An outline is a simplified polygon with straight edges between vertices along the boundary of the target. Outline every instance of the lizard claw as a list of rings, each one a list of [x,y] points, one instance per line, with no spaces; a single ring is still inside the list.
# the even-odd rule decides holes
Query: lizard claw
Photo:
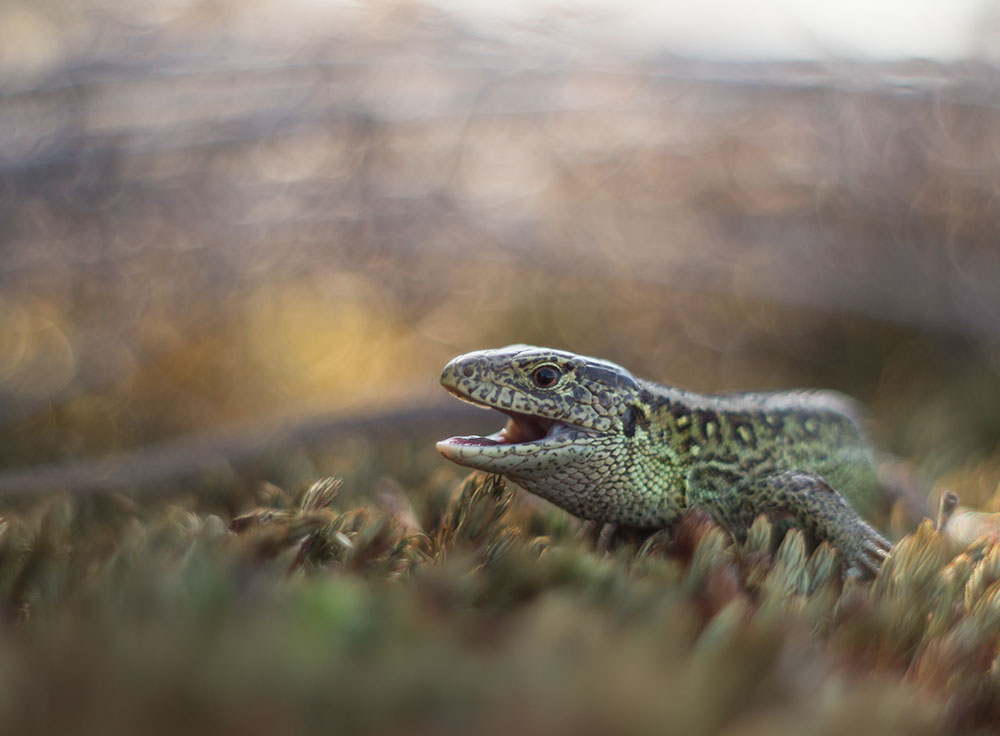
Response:
[[[843,551],[845,557],[849,565],[849,570],[865,578],[875,577],[892,548],[892,544],[873,528],[862,522],[861,527],[851,541]]]

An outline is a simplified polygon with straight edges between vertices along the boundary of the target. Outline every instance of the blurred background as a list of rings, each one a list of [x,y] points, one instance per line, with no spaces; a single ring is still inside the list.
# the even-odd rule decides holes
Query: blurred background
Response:
[[[971,464],[996,481],[1000,432],[1000,72],[1000,2],[697,3],[371,2],[175,0],[147,5],[120,0],[6,0],[0,17],[0,493],[156,486],[186,474],[227,490],[264,478],[289,487],[323,475],[370,472],[418,479],[442,467],[433,440],[473,428],[493,431],[499,420],[465,413],[436,386],[440,367],[455,353],[518,342],[549,345],[615,360],[642,376],[704,391],[824,385],[852,393],[872,407],[886,446],[918,463],[931,479]]]

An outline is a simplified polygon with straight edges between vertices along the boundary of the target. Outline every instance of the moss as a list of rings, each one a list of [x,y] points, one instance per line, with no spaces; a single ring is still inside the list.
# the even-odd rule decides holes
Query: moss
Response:
[[[843,581],[830,548],[809,549],[800,535],[790,532],[776,547],[768,523],[759,519],[742,544],[736,544],[699,514],[688,514],[677,529],[599,552],[583,529],[490,476],[473,475],[459,482],[446,506],[438,501],[439,478],[385,507],[338,506],[339,480],[323,479],[296,496],[270,486],[261,490],[257,504],[230,518],[166,503],[109,503],[56,497],[7,515],[0,526],[0,719],[12,732],[72,730],[81,733],[292,733],[304,730],[439,733],[802,733],[939,733],[986,727],[999,719],[997,650],[1000,627],[1000,556],[986,544],[953,553],[929,523],[901,541],[875,582]]]

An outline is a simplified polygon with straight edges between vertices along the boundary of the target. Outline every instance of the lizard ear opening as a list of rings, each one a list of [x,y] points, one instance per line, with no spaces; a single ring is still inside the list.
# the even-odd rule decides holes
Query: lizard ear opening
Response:
[[[640,418],[645,420],[646,416],[642,409],[633,405],[629,405],[626,409],[622,417],[622,422],[623,432],[627,438],[631,438],[635,435],[636,423]]]

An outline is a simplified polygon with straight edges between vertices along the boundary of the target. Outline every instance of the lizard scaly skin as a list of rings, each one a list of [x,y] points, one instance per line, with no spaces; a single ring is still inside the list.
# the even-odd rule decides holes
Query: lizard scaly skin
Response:
[[[828,391],[799,391],[713,395],[695,393],[646,381],[610,362],[546,348],[517,345],[458,356],[443,369],[441,383],[451,393],[474,404],[497,409],[511,417],[505,428],[488,437],[456,437],[437,443],[442,456],[461,465],[499,474],[581,518],[649,530],[671,526],[687,507],[703,507],[713,519],[740,538],[760,513],[783,525],[800,528],[815,541],[829,541],[852,569],[869,576],[876,572],[892,545],[861,518],[889,499],[877,476],[874,453],[859,426],[859,408],[850,398]]]

